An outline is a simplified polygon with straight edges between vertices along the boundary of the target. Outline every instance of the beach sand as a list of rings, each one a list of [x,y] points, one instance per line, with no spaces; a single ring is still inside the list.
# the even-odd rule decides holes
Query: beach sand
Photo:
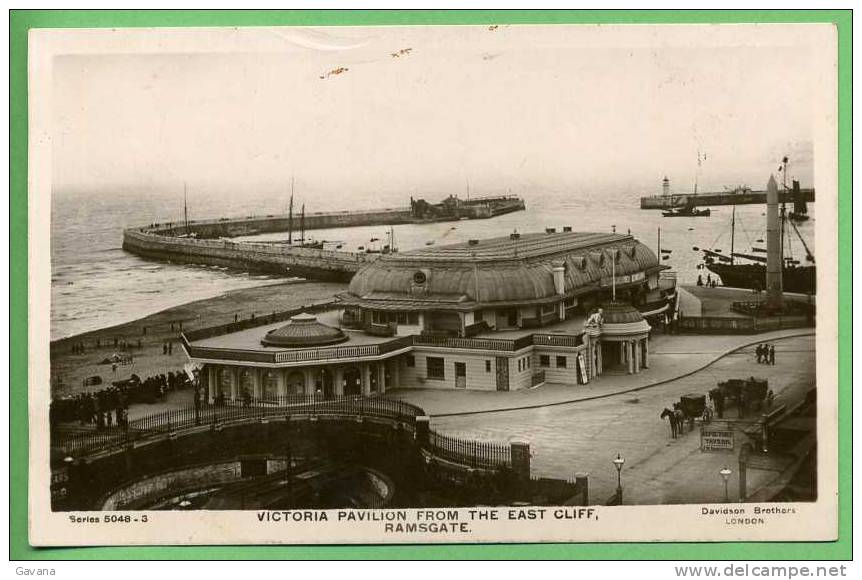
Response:
[[[115,381],[129,378],[134,373],[142,378],[158,374],[182,370],[187,360],[179,341],[179,332],[198,329],[232,322],[237,314],[240,319],[269,314],[329,300],[337,293],[346,290],[347,284],[304,281],[292,281],[284,283],[231,291],[213,298],[205,299],[170,308],[130,322],[58,340],[51,343],[51,373],[52,397],[70,396],[85,391],[96,391]],[[123,340],[134,360],[131,364],[117,366],[115,372],[110,364],[99,364],[103,359],[124,351],[119,346]],[[83,387],[83,379],[92,376],[100,376],[104,384],[97,386]],[[79,354],[71,352],[75,343],[84,343],[84,352]],[[163,345],[173,342],[172,354],[163,354]]]

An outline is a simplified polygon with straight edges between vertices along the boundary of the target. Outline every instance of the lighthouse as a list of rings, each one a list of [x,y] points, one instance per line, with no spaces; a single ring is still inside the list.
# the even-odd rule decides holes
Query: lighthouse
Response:
[[[662,181],[662,195],[666,197],[669,196],[670,192],[670,184],[669,180],[667,176],[665,176]]]

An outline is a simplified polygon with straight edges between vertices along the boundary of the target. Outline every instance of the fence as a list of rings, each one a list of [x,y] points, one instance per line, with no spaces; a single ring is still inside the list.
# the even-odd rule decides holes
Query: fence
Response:
[[[475,468],[492,469],[511,466],[511,459],[510,446],[503,444],[452,437],[429,431],[428,437],[429,449],[435,455],[443,459]]]
[[[416,417],[426,415],[421,408],[401,401],[378,397],[351,397],[327,398],[297,395],[279,398],[275,401],[250,401],[246,406],[209,406],[181,408],[145,416],[132,421],[124,428],[117,427],[99,432],[65,434],[52,438],[52,449],[63,456],[80,456],[102,451],[109,451],[155,437],[174,434],[182,430],[205,427],[216,429],[227,423],[270,419],[287,420],[294,415],[365,417],[391,420],[415,425]],[[503,444],[451,437],[430,431],[428,439],[429,450],[435,455],[452,462],[475,468],[496,469],[511,466],[510,447]]]
[[[380,418],[408,422],[414,421],[416,416],[424,414],[423,410],[413,405],[392,399],[354,397],[326,398],[311,396],[298,395],[279,398],[275,401],[250,401],[246,406],[207,406],[182,408],[149,415],[130,421],[127,427],[84,433],[66,434],[52,439],[52,447],[63,454],[76,456],[123,446],[142,440],[191,428],[208,425],[212,427],[235,421],[268,419],[283,419],[295,414],[359,416]]]
[[[768,318],[732,317],[691,317],[687,316],[679,318],[679,329],[684,332],[691,332],[721,334],[751,334],[774,330],[813,327],[813,321],[803,316],[791,316]]]

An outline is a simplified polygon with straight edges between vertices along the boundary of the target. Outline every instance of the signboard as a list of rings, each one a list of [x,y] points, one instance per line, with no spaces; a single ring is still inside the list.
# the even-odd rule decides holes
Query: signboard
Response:
[[[582,352],[578,354],[576,359],[580,378],[580,383],[585,385],[588,381],[587,372],[584,356]]]
[[[615,282],[618,285],[627,284],[645,280],[645,272],[636,272],[628,275],[617,275]],[[611,276],[601,278],[600,283],[600,287],[611,287],[614,282],[614,278]]]
[[[732,451],[734,448],[734,432],[730,430],[713,429],[705,427],[701,429],[701,451]]]

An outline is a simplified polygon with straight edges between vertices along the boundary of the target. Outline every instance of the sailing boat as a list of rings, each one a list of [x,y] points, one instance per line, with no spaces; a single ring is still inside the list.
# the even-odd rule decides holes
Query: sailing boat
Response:
[[[734,247],[736,218],[734,205],[731,223],[731,247],[729,255],[717,249],[702,249],[704,266],[719,277],[724,286],[760,290],[766,289],[766,256],[737,252]],[[785,236],[789,236],[787,225],[789,224],[805,250],[807,264],[803,265],[792,257],[784,257],[783,272],[783,289],[787,292],[810,294],[816,294],[816,267],[814,257],[794,223],[790,220],[783,206],[779,214],[781,226],[781,245],[786,248],[790,245],[784,243]],[[763,252],[762,248],[751,248],[755,252]],[[786,173],[787,157],[783,160]],[[793,185],[798,188],[798,181]],[[745,260],[741,264],[738,259]]]

